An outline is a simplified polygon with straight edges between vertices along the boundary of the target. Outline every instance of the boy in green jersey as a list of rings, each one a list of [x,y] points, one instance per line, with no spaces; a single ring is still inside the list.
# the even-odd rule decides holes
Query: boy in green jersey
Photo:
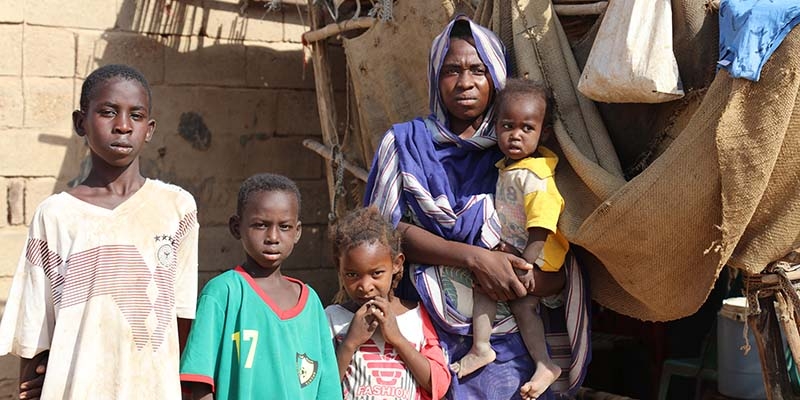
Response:
[[[241,242],[246,254],[246,262],[212,279],[204,288],[198,301],[197,313],[181,361],[181,380],[190,386],[193,399],[282,399],[291,400],[314,399],[342,399],[336,358],[326,317],[319,298],[313,289],[299,281],[282,275],[281,266],[301,236],[300,209],[300,194],[295,184],[286,177],[272,174],[259,174],[246,179],[239,191],[236,214],[229,219],[229,227],[233,236]]]

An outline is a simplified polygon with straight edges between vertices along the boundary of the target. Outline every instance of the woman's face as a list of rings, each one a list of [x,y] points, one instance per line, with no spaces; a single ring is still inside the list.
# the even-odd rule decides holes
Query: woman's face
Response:
[[[450,127],[457,133],[464,128],[480,123],[483,115],[491,102],[494,89],[491,77],[486,66],[481,60],[474,45],[461,38],[452,38],[447,54],[444,58],[439,76],[439,88],[441,99],[450,116]]]

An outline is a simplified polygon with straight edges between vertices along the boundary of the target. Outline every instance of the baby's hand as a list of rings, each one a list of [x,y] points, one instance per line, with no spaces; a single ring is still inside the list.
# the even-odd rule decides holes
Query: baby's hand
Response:
[[[513,246],[503,241],[502,241],[492,250],[504,252],[510,254],[520,257],[522,256],[521,252],[518,250]]]
[[[379,321],[371,314],[371,301],[366,303],[357,309],[352,319],[346,336],[344,342],[350,345],[354,349],[367,341],[372,335],[378,327]]]
[[[528,294],[532,294],[535,287],[535,281],[534,274],[533,270],[529,270],[525,271],[521,270],[515,270],[516,273],[519,280],[523,285],[525,287]]]
[[[381,297],[376,297],[367,304],[371,303],[372,314],[379,323],[384,340],[388,343],[395,345],[401,340],[406,340],[404,336],[401,333],[397,324],[396,316],[388,299]]]

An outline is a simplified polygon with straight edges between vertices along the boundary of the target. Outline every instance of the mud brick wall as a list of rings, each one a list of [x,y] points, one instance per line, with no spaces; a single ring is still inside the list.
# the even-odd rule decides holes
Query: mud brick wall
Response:
[[[35,207],[48,195],[63,190],[80,177],[89,152],[82,139],[73,134],[70,113],[77,108],[82,80],[97,66],[113,63],[128,63],[141,70],[152,84],[154,117],[158,124],[154,139],[141,155],[145,175],[180,185],[190,191],[198,201],[200,224],[200,284],[243,260],[241,246],[228,234],[227,221],[235,206],[237,188],[243,179],[257,172],[282,173],[297,181],[303,196],[303,236],[284,271],[313,285],[325,302],[331,298],[336,288],[325,234],[329,206],[323,160],[300,144],[306,137],[321,140],[312,67],[305,63],[300,37],[307,19],[305,0],[285,0],[281,11],[267,13],[262,4],[251,0],[246,8],[236,0],[0,0],[0,41],[4,50],[0,62],[0,300],[2,310]],[[0,399],[16,398],[17,358],[8,356],[0,358]],[[337,94],[344,98],[344,70],[342,53],[333,52]]]

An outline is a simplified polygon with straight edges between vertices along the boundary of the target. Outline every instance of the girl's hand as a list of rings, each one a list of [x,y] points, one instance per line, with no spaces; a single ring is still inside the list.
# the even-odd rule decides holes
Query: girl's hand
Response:
[[[367,304],[371,304],[372,315],[379,323],[383,337],[386,342],[396,346],[399,341],[406,341],[405,337],[401,333],[397,324],[396,315],[388,299],[381,297],[376,297]]]
[[[370,301],[366,303],[357,309],[352,319],[346,336],[342,344],[349,346],[349,348],[356,349],[361,345],[371,338],[380,323],[371,313]]]

